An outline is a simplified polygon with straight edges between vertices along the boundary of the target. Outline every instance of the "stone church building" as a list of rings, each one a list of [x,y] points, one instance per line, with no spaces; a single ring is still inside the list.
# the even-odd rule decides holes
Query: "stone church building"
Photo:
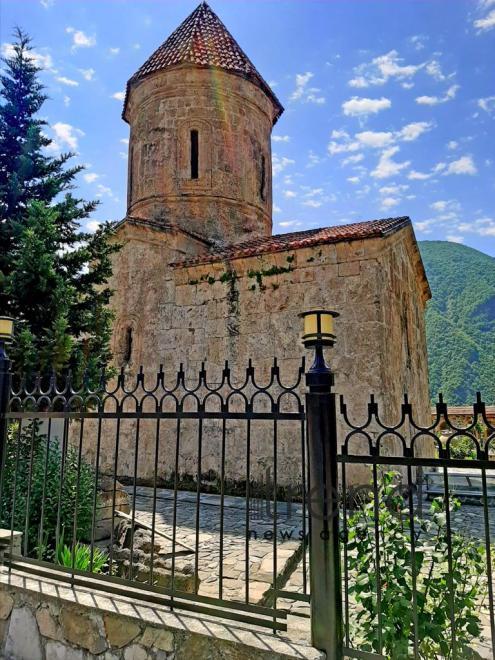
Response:
[[[127,216],[117,225],[116,238],[123,246],[114,259],[113,302],[115,321],[112,347],[116,364],[132,375],[142,364],[146,374],[155,374],[160,364],[171,379],[182,361],[186,373],[197,374],[204,360],[209,378],[215,379],[228,359],[234,373],[242,374],[251,358],[262,382],[276,356],[285,379],[292,380],[303,357],[300,312],[320,306],[340,313],[336,324],[337,344],[327,355],[336,376],[336,391],[345,395],[355,415],[364,415],[370,392],[397,413],[405,391],[413,403],[429,419],[424,311],[430,291],[409,217],[382,219],[276,235],[272,235],[272,187],[271,130],[284,111],[279,100],[211,8],[203,2],[144,63],[128,82],[123,117],[130,127]],[[150,461],[142,467],[143,477],[151,476],[153,437],[140,448]],[[206,459],[205,469],[215,469],[215,455]],[[290,448],[285,459],[290,473]],[[164,472],[172,468],[165,458]]]

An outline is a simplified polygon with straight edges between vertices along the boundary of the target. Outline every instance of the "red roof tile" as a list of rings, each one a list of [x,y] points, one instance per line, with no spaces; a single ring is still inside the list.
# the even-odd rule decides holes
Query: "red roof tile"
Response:
[[[129,83],[142,78],[151,73],[177,65],[188,63],[203,67],[216,67],[246,78],[261,88],[272,100],[278,111],[276,119],[283,113],[283,107],[269,86],[240,47],[222,22],[206,2],[202,2],[168,38],[150,57],[132,77]]]
[[[411,224],[409,217],[398,217],[316,229],[257,238],[249,241],[229,245],[191,259],[185,259],[172,264],[175,267],[190,266],[259,255],[263,254],[316,246],[317,245],[385,236]]]

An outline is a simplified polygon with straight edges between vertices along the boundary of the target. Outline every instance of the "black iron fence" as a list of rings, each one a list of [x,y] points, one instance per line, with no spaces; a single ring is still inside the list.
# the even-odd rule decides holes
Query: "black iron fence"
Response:
[[[211,379],[203,367],[192,383],[182,368],[172,377],[161,369],[150,382],[141,371],[132,379],[122,372],[114,381],[76,386],[71,378],[15,378],[4,355],[0,360],[0,432],[2,440],[0,484],[0,526],[9,533],[4,552],[9,568],[161,603],[177,608],[226,617],[284,631],[291,611],[310,618],[313,645],[327,652],[328,658],[466,658],[472,651],[494,658],[493,545],[495,537],[495,463],[491,459],[495,435],[480,397],[473,406],[472,422],[464,429],[455,425],[443,400],[436,405],[436,419],[418,421],[406,397],[395,422],[386,421],[372,397],[364,420],[359,420],[333,392],[333,378],[317,345],[317,361],[307,372],[303,362],[291,384],[283,379],[276,361],[261,374],[250,364],[239,380],[228,367]]]

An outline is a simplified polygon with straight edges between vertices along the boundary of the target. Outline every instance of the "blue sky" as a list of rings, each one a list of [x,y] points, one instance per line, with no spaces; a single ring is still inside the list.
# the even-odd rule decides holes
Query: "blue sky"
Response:
[[[408,215],[413,219],[418,239],[454,240],[495,255],[495,0],[210,0],[212,6],[287,108],[273,132],[274,188],[274,233],[278,233],[381,217]],[[125,214],[128,126],[120,119],[125,82],[195,7],[195,0],[2,0],[0,6],[2,52],[8,52],[13,25],[19,25],[33,36],[38,60],[48,69],[42,77],[51,98],[43,108],[54,142],[52,151],[73,149],[88,169],[79,178],[79,193],[87,198],[100,198],[101,204],[89,226],[101,220],[122,218]]]

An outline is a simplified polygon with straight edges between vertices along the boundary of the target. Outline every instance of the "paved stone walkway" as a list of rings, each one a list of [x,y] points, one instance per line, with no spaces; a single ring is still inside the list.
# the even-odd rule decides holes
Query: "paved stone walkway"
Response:
[[[227,600],[246,601],[246,553],[249,561],[248,579],[249,585],[249,603],[259,603],[268,592],[273,583],[274,567],[274,555],[276,559],[276,575],[283,579],[284,575],[292,573],[301,544],[302,532],[302,519],[301,506],[293,504],[289,507],[284,501],[277,503],[276,529],[277,539],[276,548],[273,539],[275,530],[273,502],[250,500],[249,542],[246,541],[246,499],[241,497],[224,496],[222,597]],[[199,595],[220,597],[220,561],[221,499],[219,495],[201,494],[200,498],[198,531],[199,548],[197,567],[200,581]],[[196,524],[197,506],[196,493],[180,491],[177,498],[177,523],[176,540],[195,550],[196,546]],[[157,489],[156,528],[171,537],[173,532],[174,497],[171,489]],[[152,524],[153,489],[148,487],[138,487],[136,492],[135,515],[138,520]],[[182,564],[188,563],[195,569],[196,559],[195,553],[184,556],[177,560]],[[132,487],[128,489],[132,507]],[[173,548],[171,542],[166,550],[172,552]],[[176,551],[185,549],[177,543]]]
[[[270,602],[274,571],[274,508],[272,502],[252,501],[250,505],[249,527],[251,534],[248,546],[246,540],[246,500],[241,497],[224,496],[222,597],[227,600],[246,601],[246,551],[249,547],[249,603]],[[289,510],[286,503],[278,502],[277,507],[276,573],[283,591],[309,594],[309,559],[302,560],[302,506],[292,504]],[[200,498],[199,517],[199,549],[197,565],[200,582],[199,594],[214,597],[220,596],[219,572],[220,563],[221,499],[219,495],[202,494]],[[195,493],[182,491],[177,495],[177,540],[193,549],[196,547],[196,526],[197,504]],[[452,516],[452,528],[484,543],[484,510],[481,505],[464,503]],[[277,608],[288,611],[290,631],[306,639],[309,633],[309,602],[284,597],[277,600]],[[157,529],[171,536],[174,506],[173,491],[166,489],[157,489],[156,521]],[[136,518],[151,525],[152,520],[153,488],[138,487],[136,491]],[[492,658],[488,603],[480,603],[483,627],[483,638],[472,644],[480,658]],[[495,507],[489,507],[490,542],[495,545]],[[191,553],[176,559],[181,564],[188,563],[194,568],[196,563],[195,553]],[[423,501],[423,517],[428,517],[430,502]],[[304,583],[303,567],[306,563],[306,587]],[[177,544],[176,551],[185,549]],[[132,488],[128,489],[132,498]]]

